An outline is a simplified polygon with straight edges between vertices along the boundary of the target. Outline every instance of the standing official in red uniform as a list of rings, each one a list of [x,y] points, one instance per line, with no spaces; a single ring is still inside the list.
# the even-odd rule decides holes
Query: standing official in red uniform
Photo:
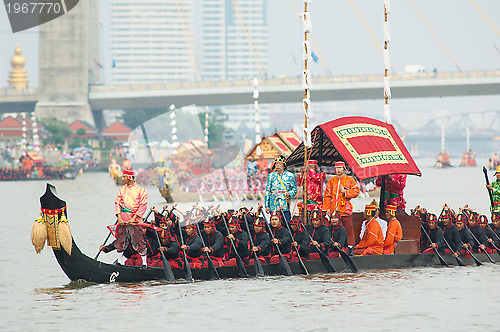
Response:
[[[147,194],[146,190],[135,183],[135,175],[134,171],[130,169],[123,170],[122,178],[125,184],[119,191],[115,201],[115,214],[118,220],[118,225],[117,229],[115,246],[118,254],[118,263],[125,265],[125,259],[123,252],[126,248],[128,244],[141,255],[143,265],[147,265],[147,250],[143,235],[142,227],[136,224],[142,222],[142,218],[147,208]]]

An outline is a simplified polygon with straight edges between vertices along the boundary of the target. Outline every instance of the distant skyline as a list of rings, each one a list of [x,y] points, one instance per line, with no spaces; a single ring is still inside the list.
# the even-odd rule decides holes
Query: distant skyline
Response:
[[[405,65],[423,65],[429,72],[435,68],[439,71],[456,71],[458,66],[463,70],[500,70],[500,37],[475,8],[470,0],[413,0],[457,63],[455,64],[428,27],[410,1],[391,1],[392,12],[389,16],[391,39],[389,49],[394,72],[402,72]],[[383,74],[382,54],[353,7],[350,0],[340,1],[313,1],[309,6],[313,28],[312,36],[319,47],[314,47],[314,52],[322,57],[333,75]],[[303,11],[303,1],[296,0],[269,0],[269,76],[299,76],[302,70],[301,47],[303,36],[300,21],[292,5],[294,1],[299,11]],[[427,117],[446,114],[500,109],[500,100],[500,96],[440,98],[398,99],[396,95],[391,101],[392,116],[401,123],[410,126],[420,123]],[[38,84],[37,59],[38,49],[37,28],[14,34],[11,32],[5,9],[0,8],[0,39],[2,46],[0,53],[0,87],[5,87],[15,46],[19,44],[27,61],[26,69],[29,75],[30,87]],[[353,0],[380,45],[383,41],[383,0]],[[379,119],[383,115],[383,100],[370,101],[350,101],[333,103],[332,117],[339,113],[362,114],[376,114]],[[500,30],[500,0],[474,0],[496,28]],[[319,62],[311,64],[310,70],[324,76],[328,70]],[[108,54],[103,63],[108,81],[111,62]],[[109,21],[105,21],[103,9],[103,26],[109,26]],[[314,85],[311,90],[311,98],[314,104]],[[100,7],[107,7],[104,1]]]

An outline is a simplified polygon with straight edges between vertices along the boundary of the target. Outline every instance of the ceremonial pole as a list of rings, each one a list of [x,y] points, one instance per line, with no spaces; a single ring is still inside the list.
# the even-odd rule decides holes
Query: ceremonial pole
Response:
[[[304,109],[304,169],[306,170],[307,166],[307,150],[312,146],[309,127],[308,129],[308,121],[312,115],[310,108],[310,72],[308,69],[308,62],[311,58],[312,49],[309,41],[308,40],[308,35],[312,30],[310,15],[308,12],[308,6],[313,0],[304,0],[304,13],[302,14],[303,22],[304,39],[303,46],[303,58],[304,62],[303,79],[304,97],[303,101]],[[303,198],[304,208],[303,221],[306,225],[308,223],[307,216],[307,171],[305,170],[303,186]]]
[[[254,100],[255,120],[255,132],[256,134],[255,139],[255,143],[258,144],[261,142],[260,130],[260,126],[259,121],[260,121],[259,110],[258,97],[259,99],[258,83],[258,79],[254,77],[253,82],[254,87],[253,96]]]
[[[22,149],[25,150],[27,149],[27,141],[26,136],[27,138],[26,119],[26,114],[24,113],[22,113]]]
[[[39,149],[39,138],[37,125],[35,113],[33,112],[31,119],[32,121],[32,130],[33,148],[36,151],[40,150]]]
[[[384,118],[386,123],[391,124],[391,115],[389,103],[389,99],[391,98],[391,94],[389,78],[388,73],[391,68],[388,45],[390,41],[390,34],[388,20],[388,15],[391,11],[390,0],[384,0],[384,48],[383,52],[384,64],[384,76],[383,80],[384,92]],[[386,186],[387,176],[383,174],[382,178],[382,182],[379,205],[381,214],[385,212],[385,204]]]
[[[177,154],[177,150],[176,150],[179,145],[178,141],[178,137],[176,135],[177,130],[176,125],[176,121],[175,119],[176,115],[174,109],[175,111],[175,107],[173,103],[170,107],[171,115],[170,113],[171,123],[170,122],[172,129],[171,128],[172,138],[172,145],[174,148],[172,154],[175,155]]]
[[[209,132],[208,128],[209,124],[208,122],[209,116],[208,111],[209,113],[209,109],[207,105],[205,112],[205,127],[204,131],[205,137],[204,136],[205,143],[208,149],[208,136]]]

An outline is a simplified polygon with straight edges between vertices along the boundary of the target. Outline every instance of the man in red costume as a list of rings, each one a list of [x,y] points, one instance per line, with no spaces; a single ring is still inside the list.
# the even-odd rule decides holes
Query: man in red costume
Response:
[[[375,213],[378,208],[374,205],[366,205],[364,213],[364,218],[367,222],[366,223],[366,227],[363,234],[361,239],[357,246],[353,248],[353,253],[356,255],[379,255],[383,253],[384,240],[384,236],[381,228],[379,224],[375,218]]]
[[[331,216],[334,211],[340,212],[342,224],[347,229],[348,239],[348,245],[354,245],[354,232],[352,222],[352,215],[353,207],[350,200],[358,196],[360,191],[358,186],[353,178],[345,174],[346,167],[344,162],[335,162],[335,176],[331,177],[328,181],[325,191],[322,208],[328,216]]]
[[[323,197],[322,196],[323,181],[325,180],[325,173],[319,171],[316,160],[309,160],[308,165],[306,169],[307,175],[307,210],[310,211],[317,209],[321,209]],[[297,187],[303,188],[303,182],[305,177],[302,171],[297,178]],[[298,204],[299,212],[301,213],[304,206],[304,202],[299,202]]]
[[[403,196],[403,191],[406,185],[407,174],[393,174],[386,176],[386,185],[385,189],[386,191],[386,195],[385,206],[390,205],[395,205],[397,208],[397,214],[406,214],[405,210],[406,202]],[[379,176],[376,180],[376,185],[381,187],[382,183],[382,176]]]
[[[142,217],[147,209],[147,194],[146,190],[135,183],[135,174],[133,170],[129,169],[125,169],[122,174],[122,178],[125,184],[119,191],[115,201],[115,214],[118,220],[118,225],[117,229],[115,246],[118,253],[118,263],[125,265],[125,259],[123,252],[129,245],[141,255],[143,265],[147,265],[147,250],[142,231],[142,227],[136,224],[142,222]]]

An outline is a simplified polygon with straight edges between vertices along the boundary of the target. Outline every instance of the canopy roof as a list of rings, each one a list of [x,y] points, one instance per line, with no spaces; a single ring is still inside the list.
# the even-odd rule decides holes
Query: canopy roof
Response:
[[[41,163],[45,161],[39,154],[33,151],[27,151],[26,153],[28,157],[32,159],[34,163]]]
[[[264,159],[274,159],[280,155],[289,156],[292,152],[300,143],[300,139],[293,131],[287,131],[279,132],[269,136],[263,137],[261,142],[255,145],[246,156],[245,159],[250,160],[256,160],[260,158],[261,153]],[[260,151],[258,151],[257,147],[260,147]]]
[[[360,180],[376,176],[392,174],[411,174],[420,176],[421,173],[392,125],[368,117],[342,117],[328,122],[315,127],[311,134],[313,145],[308,151],[311,160],[317,160],[319,166],[334,166],[336,161],[345,161]],[[304,165],[304,146],[302,142],[287,159],[287,165],[292,166]]]

